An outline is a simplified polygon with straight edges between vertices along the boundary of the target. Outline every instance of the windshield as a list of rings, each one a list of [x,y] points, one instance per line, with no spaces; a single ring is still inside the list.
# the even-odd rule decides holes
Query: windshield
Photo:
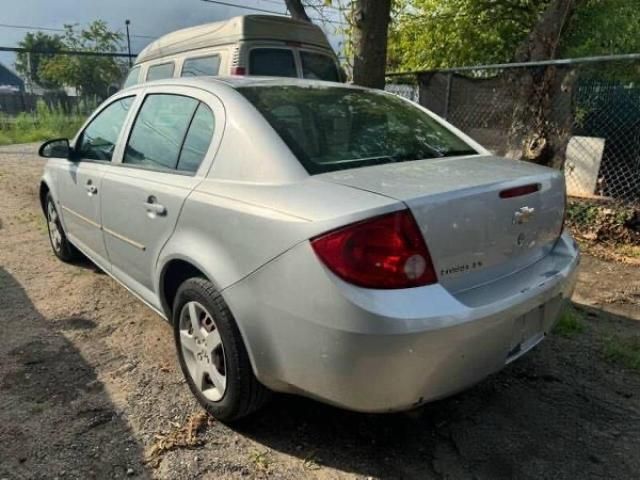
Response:
[[[372,165],[477,153],[473,148],[422,110],[395,96],[374,91],[327,86],[253,86],[237,88],[263,115],[310,174],[320,173]]]

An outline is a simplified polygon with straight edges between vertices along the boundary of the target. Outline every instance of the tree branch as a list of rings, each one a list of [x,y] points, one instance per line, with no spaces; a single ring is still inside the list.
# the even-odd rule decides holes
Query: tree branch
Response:
[[[311,19],[306,12],[305,8],[301,0],[285,0],[285,3],[293,19],[300,20],[312,23]]]

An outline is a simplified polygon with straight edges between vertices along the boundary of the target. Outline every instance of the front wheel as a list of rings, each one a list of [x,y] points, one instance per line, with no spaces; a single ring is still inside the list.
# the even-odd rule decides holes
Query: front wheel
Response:
[[[218,420],[229,422],[248,415],[261,407],[269,396],[269,391],[256,380],[241,335],[230,311],[222,298],[210,282],[202,278],[193,278],[184,282],[178,290],[173,310],[173,321],[174,335],[180,367],[192,392],[203,407]]]
[[[65,262],[71,262],[79,257],[78,251],[68,240],[62,227],[55,203],[50,193],[47,193],[45,204],[45,209],[47,220],[48,233],[50,241],[54,254],[61,260]]]

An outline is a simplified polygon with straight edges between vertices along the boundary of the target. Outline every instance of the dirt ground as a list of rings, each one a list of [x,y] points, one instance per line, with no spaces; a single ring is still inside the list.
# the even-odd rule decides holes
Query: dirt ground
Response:
[[[202,417],[179,372],[169,325],[89,263],[65,266],[52,255],[36,195],[43,162],[34,155],[33,145],[0,148],[0,479],[79,478],[159,478],[163,479],[292,478],[549,479],[640,478],[640,374],[605,357],[605,344],[610,337],[625,339],[640,335],[640,268],[607,262],[585,256],[574,301],[582,330],[550,337],[532,353],[466,392],[407,414],[367,415],[346,412],[305,399],[277,396],[262,413],[232,428]]]

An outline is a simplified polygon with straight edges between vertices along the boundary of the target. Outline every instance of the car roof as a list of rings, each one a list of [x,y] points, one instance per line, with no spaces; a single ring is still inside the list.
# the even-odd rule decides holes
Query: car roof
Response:
[[[198,76],[196,77],[188,77],[170,78],[141,83],[123,90],[121,92],[143,88],[147,86],[189,86],[211,91],[225,87],[234,89],[246,87],[285,86],[314,87],[331,87],[352,89],[367,90],[366,88],[357,85],[308,79],[280,77],[242,76]]]

